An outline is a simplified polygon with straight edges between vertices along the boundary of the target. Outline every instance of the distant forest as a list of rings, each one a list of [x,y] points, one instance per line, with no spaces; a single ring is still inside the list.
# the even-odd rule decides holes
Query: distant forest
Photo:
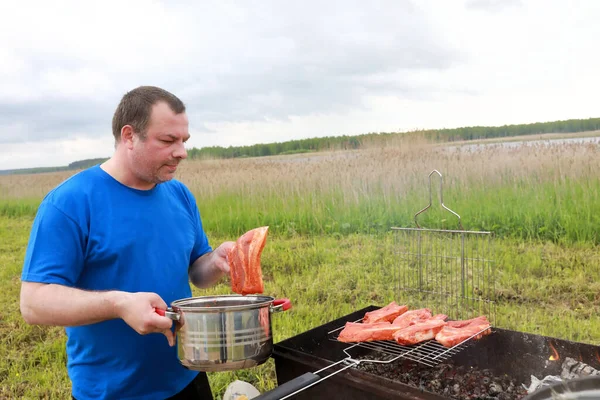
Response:
[[[95,158],[93,159],[87,159],[73,162],[66,166],[56,167],[46,167],[28,168],[20,169],[4,170],[0,170],[0,175],[19,174],[30,174],[37,173],[54,172],[72,170],[77,170],[84,169],[103,162],[109,158]]]
[[[577,119],[561,121],[491,127],[479,126],[448,129],[426,130],[409,132],[377,133],[372,133],[355,136],[342,136],[315,138],[296,140],[278,143],[258,144],[250,146],[224,147],[215,146],[191,149],[188,153],[189,158],[226,158],[253,157],[333,150],[358,149],[367,143],[372,144],[388,141],[395,136],[404,135],[419,135],[436,142],[448,142],[485,139],[549,133],[573,133],[600,130],[600,118],[592,118],[590,119]]]
[[[416,135],[439,143],[531,135],[550,133],[574,133],[600,130],[600,118],[589,119],[575,119],[560,121],[498,126],[494,127],[478,126],[448,129],[424,130],[408,132],[371,133],[354,136],[339,136],[303,139],[277,143],[259,144],[248,146],[234,146],[224,147],[216,146],[190,149],[187,156],[191,159],[257,157],[334,150],[360,149],[366,144],[382,144],[396,137],[408,135]],[[84,169],[102,162],[108,158],[98,158],[77,161],[63,167],[32,168],[0,171],[0,174],[22,174]]]

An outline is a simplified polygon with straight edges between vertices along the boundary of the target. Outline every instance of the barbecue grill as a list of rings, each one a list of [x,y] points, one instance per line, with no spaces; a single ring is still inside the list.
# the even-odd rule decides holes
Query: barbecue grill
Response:
[[[571,357],[580,365],[587,365],[600,370],[600,346],[570,341],[495,327],[492,333],[478,340],[471,340],[463,344],[460,351],[432,367],[411,360],[401,359],[389,364],[376,364],[366,363],[345,370],[292,396],[292,400],[327,399],[339,399],[366,400],[391,399],[432,400],[469,398],[492,399],[522,399],[526,394],[523,384],[528,387],[532,381],[532,375],[540,379],[548,375],[561,376],[566,358]],[[379,305],[367,307],[275,344],[272,356],[274,360],[278,385],[282,385],[308,373],[312,373],[335,364],[340,369],[346,366],[341,360],[347,357],[348,344],[332,340],[330,332],[345,324],[360,319],[366,312],[378,309]],[[387,358],[387,354],[357,345],[349,353],[355,358]],[[264,399],[277,399],[282,397],[264,397]],[[479,398],[474,392],[479,391]],[[444,394],[445,387],[448,393]]]
[[[453,347],[447,348],[432,340],[409,346],[400,345],[394,341],[377,341],[351,344],[339,342],[337,336],[347,322],[360,322],[367,311],[374,311],[382,306],[371,306],[274,345],[273,355],[279,387],[258,399],[318,399],[322,398],[367,399],[460,399],[464,398],[499,399],[522,399],[527,393],[524,384],[529,385],[532,375],[539,377],[561,373],[560,355],[578,355],[582,363],[600,364],[599,347],[506,330],[496,326],[495,276],[491,232],[464,231],[460,216],[445,205],[443,199],[442,175],[436,169],[429,174],[429,204],[414,215],[415,228],[391,228],[395,235],[397,265],[389,275],[394,276],[397,287],[394,300],[401,304],[410,304],[410,309],[429,308],[434,313],[447,314],[449,319],[460,320],[485,315],[492,324],[491,334],[480,336],[487,328],[480,331]],[[449,230],[422,228],[417,218],[432,206],[432,175],[440,177],[439,197],[442,208],[456,217],[458,228]]]

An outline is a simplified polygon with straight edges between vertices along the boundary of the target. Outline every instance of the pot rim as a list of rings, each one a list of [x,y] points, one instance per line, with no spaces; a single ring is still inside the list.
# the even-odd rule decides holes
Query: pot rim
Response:
[[[212,295],[208,296],[195,296],[176,300],[171,303],[171,307],[175,310],[186,312],[217,312],[230,311],[247,310],[269,306],[276,300],[275,297],[259,295]],[[217,305],[199,306],[193,304],[198,303],[207,303],[213,301],[217,302],[231,300],[241,300],[246,302],[246,304],[225,305],[221,304]]]

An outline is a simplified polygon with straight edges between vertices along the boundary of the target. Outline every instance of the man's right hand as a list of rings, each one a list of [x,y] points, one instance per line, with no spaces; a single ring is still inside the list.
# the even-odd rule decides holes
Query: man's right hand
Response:
[[[167,317],[161,316],[156,313],[156,309],[166,309],[168,305],[155,293],[131,293],[119,291],[95,292],[78,289],[56,284],[49,284],[25,281],[21,283],[20,308],[23,318],[28,324],[39,325],[68,326],[78,326],[96,323],[117,318],[121,318],[138,333],[143,335],[156,332],[163,333],[172,347],[175,342],[174,333],[170,330],[174,322]]]
[[[137,293],[127,293],[121,292],[123,296],[115,303],[117,315],[139,334],[144,335],[152,333],[162,333],[166,336],[170,346],[174,346],[175,342],[175,338],[171,329],[173,322],[169,317],[161,316],[154,310],[157,309],[167,310],[167,305],[160,296],[154,293],[141,292]]]

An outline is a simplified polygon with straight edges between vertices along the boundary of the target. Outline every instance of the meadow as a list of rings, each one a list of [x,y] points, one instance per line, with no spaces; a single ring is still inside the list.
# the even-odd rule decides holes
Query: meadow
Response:
[[[397,291],[394,275],[399,266],[396,237],[391,227],[415,227],[414,214],[429,204],[429,174],[434,168],[443,174],[443,203],[460,215],[464,229],[492,231],[497,326],[600,345],[600,251],[600,147],[596,144],[572,144],[556,146],[524,145],[518,148],[484,147],[467,151],[450,151],[443,146],[420,141],[396,141],[383,147],[373,146],[360,150],[245,159],[188,161],[181,168],[178,177],[194,191],[211,244],[234,239],[248,229],[269,224],[269,239],[262,256],[266,295],[290,298],[295,306],[290,311],[273,316],[274,341],[284,339],[368,305],[382,305],[392,300],[411,302],[410,296]],[[60,172],[47,174],[0,176],[0,318],[0,398],[68,398],[70,387],[65,367],[64,336],[62,328],[29,326],[21,320],[18,301],[21,267],[32,219],[44,194],[74,172]],[[229,373],[209,373],[215,398],[219,399],[228,383],[237,378],[251,382],[262,391],[275,387],[274,365],[272,359],[260,367]],[[431,209],[418,217],[420,226],[455,230],[458,220],[439,207],[439,179],[432,177],[433,201]],[[210,290],[193,290],[196,295],[231,293],[226,279]]]

